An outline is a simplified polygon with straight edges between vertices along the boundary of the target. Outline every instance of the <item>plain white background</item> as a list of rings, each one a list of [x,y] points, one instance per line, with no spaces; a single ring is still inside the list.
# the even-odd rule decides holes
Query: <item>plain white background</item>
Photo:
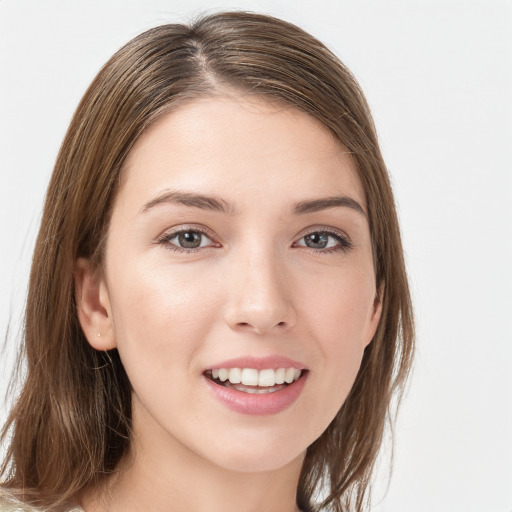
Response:
[[[232,8],[253,10],[280,16],[310,31],[334,50],[359,78],[372,107],[397,197],[418,322],[418,351],[413,378],[397,425],[394,471],[386,496],[387,467],[384,462],[377,473],[374,512],[512,512],[512,179],[512,2],[508,0],[423,1],[289,0],[223,2],[154,0],[0,0],[0,333],[4,333],[10,318],[13,335],[18,328],[27,284],[29,266],[45,190],[61,140],[78,101],[97,71],[116,49],[143,30],[168,21],[184,21],[201,12]],[[0,365],[2,395],[12,363],[13,341]]]

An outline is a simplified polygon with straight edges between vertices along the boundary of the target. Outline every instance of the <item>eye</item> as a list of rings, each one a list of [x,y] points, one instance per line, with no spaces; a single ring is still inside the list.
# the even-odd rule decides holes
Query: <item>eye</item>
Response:
[[[160,244],[164,244],[169,248],[178,251],[183,250],[185,251],[198,249],[215,245],[211,238],[201,231],[194,229],[184,229],[182,230],[168,234],[164,234],[159,240]]]
[[[348,251],[352,246],[352,244],[347,237],[345,237],[340,234],[327,231],[314,231],[304,236],[296,242],[295,246],[303,247],[307,247],[314,250],[325,252],[338,251],[336,250]]]

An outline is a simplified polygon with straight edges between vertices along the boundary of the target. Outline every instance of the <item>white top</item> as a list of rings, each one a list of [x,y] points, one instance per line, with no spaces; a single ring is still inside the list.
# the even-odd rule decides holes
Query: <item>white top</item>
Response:
[[[17,500],[13,498],[9,497],[2,496],[0,499],[0,512],[44,512],[44,510],[39,508],[32,507]],[[67,512],[85,512],[79,507],[74,507]]]

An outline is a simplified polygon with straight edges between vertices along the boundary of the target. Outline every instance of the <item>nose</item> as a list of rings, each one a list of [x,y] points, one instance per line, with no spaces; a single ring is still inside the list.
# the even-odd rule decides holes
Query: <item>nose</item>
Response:
[[[292,328],[295,324],[297,315],[293,304],[292,283],[284,268],[284,264],[272,250],[265,250],[261,249],[249,250],[237,256],[230,269],[228,297],[225,316],[227,324],[234,330],[250,332],[261,335],[270,333],[285,332]]]

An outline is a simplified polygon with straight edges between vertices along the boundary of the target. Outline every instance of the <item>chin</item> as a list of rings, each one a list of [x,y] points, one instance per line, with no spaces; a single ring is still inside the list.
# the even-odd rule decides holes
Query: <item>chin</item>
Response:
[[[269,472],[276,471],[298,460],[303,461],[307,448],[307,442],[301,442],[300,437],[295,434],[281,432],[277,435],[263,429],[256,435],[242,435],[239,431],[236,437],[229,435],[212,440],[208,445],[208,453],[203,452],[203,457],[207,457],[215,464],[229,471],[242,472]]]
[[[256,473],[275,472],[293,463],[298,463],[302,464],[306,451],[298,453],[275,453],[271,455],[265,449],[263,452],[253,453],[224,454],[216,459],[216,464],[226,470],[241,473]]]

